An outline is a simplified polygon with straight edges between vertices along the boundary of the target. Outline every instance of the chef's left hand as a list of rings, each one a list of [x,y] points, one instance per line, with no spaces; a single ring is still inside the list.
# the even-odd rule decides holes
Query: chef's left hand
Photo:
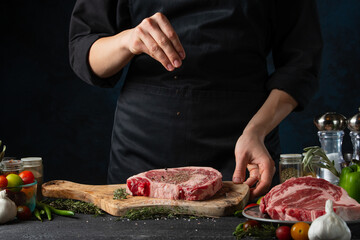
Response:
[[[285,91],[277,89],[273,89],[264,103],[258,111],[249,122],[237,142],[235,148],[235,152],[236,166],[233,177],[233,183],[246,183],[251,187],[250,200],[267,193],[271,185],[273,177],[276,171],[275,164],[265,146],[264,141],[266,135],[278,125],[297,105],[297,101]],[[249,172],[249,177],[245,182],[246,172],[246,168]]]
[[[255,133],[244,132],[239,138],[236,144],[235,148],[235,152],[236,166],[233,177],[233,183],[244,183],[250,186],[250,198],[251,200],[257,197],[264,195],[269,191],[275,171],[275,164],[267,150],[264,144],[262,137]],[[249,172],[249,176],[245,181],[246,173],[246,168]]]

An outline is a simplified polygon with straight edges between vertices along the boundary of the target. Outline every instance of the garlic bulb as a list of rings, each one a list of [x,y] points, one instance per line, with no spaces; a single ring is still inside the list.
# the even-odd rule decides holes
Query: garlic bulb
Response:
[[[351,233],[345,221],[340,217],[333,211],[333,203],[331,200],[327,200],[325,205],[325,209],[326,213],[325,215],[319,217],[313,221],[308,232],[309,240],[351,240]]]
[[[5,223],[15,218],[17,214],[17,208],[14,202],[8,198],[6,194],[6,190],[2,190],[1,192],[0,190],[0,224]]]

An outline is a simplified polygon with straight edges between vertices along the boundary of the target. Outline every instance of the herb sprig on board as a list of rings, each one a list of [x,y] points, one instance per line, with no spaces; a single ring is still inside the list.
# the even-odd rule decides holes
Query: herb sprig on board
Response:
[[[116,200],[122,199],[126,199],[129,194],[127,193],[125,188],[119,188],[121,189],[117,189],[114,191],[114,195],[113,199]]]
[[[104,214],[104,213],[101,209],[94,205],[94,204],[77,200],[69,199],[55,199],[47,198],[42,201],[43,202],[57,209],[67,210],[72,211],[76,213],[89,214],[95,215],[96,216]]]

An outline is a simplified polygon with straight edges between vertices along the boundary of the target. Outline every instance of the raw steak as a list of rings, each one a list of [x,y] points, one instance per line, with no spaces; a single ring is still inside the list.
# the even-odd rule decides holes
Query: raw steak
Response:
[[[157,198],[169,199],[196,200],[203,200],[212,197],[216,192],[222,188],[222,176],[220,172],[210,167],[184,167],[180,168],[158,169],[141,173],[133,176],[127,179],[127,192],[135,196],[145,196]]]
[[[334,211],[346,221],[356,220],[360,220],[360,204],[348,195],[346,191],[342,188],[332,184],[325,180],[312,177],[302,177],[300,178],[292,178],[279,185],[272,188],[269,193],[262,198],[260,205],[260,210],[262,213],[266,213],[273,219],[295,221],[312,221],[325,214],[325,204],[326,200],[331,199],[333,202]]]

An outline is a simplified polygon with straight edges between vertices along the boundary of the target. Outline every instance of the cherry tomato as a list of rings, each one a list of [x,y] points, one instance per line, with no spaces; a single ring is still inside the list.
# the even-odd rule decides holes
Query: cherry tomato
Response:
[[[292,224],[291,231],[291,237],[295,240],[308,240],[308,232],[310,225],[304,222],[298,222],[293,225]]]
[[[6,188],[8,184],[8,182],[7,178],[3,175],[1,175],[0,178],[0,188]]]
[[[260,204],[252,203],[250,204],[248,204],[245,208],[244,206],[244,210],[250,207],[257,206]]]
[[[27,220],[31,218],[32,214],[30,209],[28,208],[30,207],[24,206],[18,206],[17,209],[17,218],[21,220]]]
[[[291,238],[290,227],[288,226],[281,226],[277,228],[276,233],[276,237],[280,240],[290,240]]]
[[[23,172],[19,173],[20,178],[23,180],[24,184],[28,184],[33,183],[35,178],[32,172],[30,171],[24,170],[26,171],[21,171]]]
[[[260,223],[258,221],[254,220],[249,220],[245,222],[243,226],[243,230],[245,231],[249,228],[252,227],[250,228],[256,227],[260,227]]]

